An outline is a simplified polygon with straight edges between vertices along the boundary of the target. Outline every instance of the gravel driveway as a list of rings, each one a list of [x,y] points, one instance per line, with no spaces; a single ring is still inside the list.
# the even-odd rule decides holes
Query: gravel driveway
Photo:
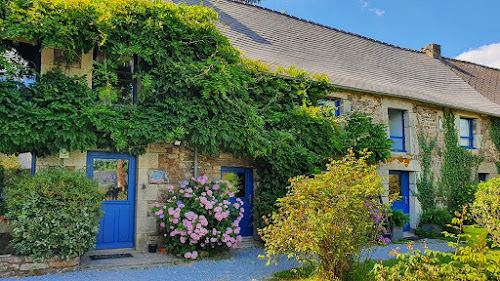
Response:
[[[143,281],[153,280],[198,281],[239,280],[243,281],[260,280],[265,280],[275,272],[296,267],[297,263],[283,259],[277,266],[273,264],[266,266],[266,261],[258,259],[258,256],[264,253],[263,249],[255,248],[248,249],[234,250],[230,258],[218,260],[209,260],[186,263],[184,264],[145,269],[128,269],[95,271],[91,270],[73,272],[62,274],[56,274],[32,277],[3,279],[1,280],[24,281],[40,281],[44,280],[57,281],[61,280],[66,281],[74,281],[79,280],[90,281],[99,280],[120,281],[139,280]],[[383,259],[390,259],[389,252],[393,249],[398,247],[401,248],[400,252],[407,252],[406,244],[393,244],[383,247],[375,247],[372,251],[364,253],[363,258],[370,258],[378,260]],[[431,250],[448,251],[454,250],[447,246],[445,241],[428,239],[426,244]],[[414,243],[414,248],[423,249],[424,242],[419,241]]]

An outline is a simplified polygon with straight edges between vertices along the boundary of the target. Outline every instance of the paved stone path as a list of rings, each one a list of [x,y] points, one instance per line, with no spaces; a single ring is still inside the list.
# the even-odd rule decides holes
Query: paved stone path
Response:
[[[206,281],[239,280],[244,281],[261,280],[265,280],[275,272],[295,267],[298,263],[282,259],[278,265],[265,266],[266,261],[258,259],[258,256],[264,253],[263,249],[257,248],[235,250],[227,259],[215,260],[208,260],[179,264],[175,264],[154,268],[111,269],[95,270],[86,270],[62,274],[56,274],[32,277],[4,279],[2,280],[21,281],[75,281],[79,280],[90,281],[98,280],[115,281],[143,280],[148,281],[168,280],[183,281]],[[377,247],[369,252],[365,252],[363,258],[382,259],[390,259],[389,252],[395,248],[401,248],[400,252],[407,252],[406,244],[393,244],[383,247]],[[451,251],[444,241],[428,239],[427,245],[431,250]],[[419,241],[415,243],[415,248],[423,249],[424,242]]]

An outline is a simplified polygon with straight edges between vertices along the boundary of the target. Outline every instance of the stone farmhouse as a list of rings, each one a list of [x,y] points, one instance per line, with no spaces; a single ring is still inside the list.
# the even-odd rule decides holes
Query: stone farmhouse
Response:
[[[445,109],[453,111],[461,145],[484,158],[477,171],[479,178],[483,180],[498,176],[496,163],[499,159],[499,152],[490,138],[489,129],[490,117],[500,117],[500,70],[447,58],[441,57],[439,45],[431,44],[420,50],[407,49],[255,6],[227,0],[204,0],[202,4],[216,10],[219,15],[219,29],[244,56],[267,63],[271,66],[297,67],[312,73],[327,74],[337,89],[323,101],[338,108],[337,113],[343,116],[355,111],[372,114],[376,121],[388,124],[387,137],[394,141],[392,156],[388,162],[379,165],[378,171],[388,192],[402,193],[401,209],[410,215],[411,221],[406,231],[417,227],[420,210],[419,204],[413,193],[421,171],[419,133],[429,138],[437,138],[437,147],[432,156],[432,170],[438,175],[444,158],[436,152],[444,146],[443,118]],[[214,179],[236,174],[240,180],[240,196],[251,206],[254,189],[259,189],[259,180],[251,160],[238,158],[224,153],[214,158],[202,155],[184,143],[177,142],[173,144],[151,144],[145,154],[136,157],[103,151],[71,152],[44,158],[25,156],[24,163],[36,170],[41,168],[61,165],[71,169],[87,169],[87,173],[104,184],[118,182],[119,193],[111,195],[105,206],[106,214],[101,223],[97,247],[101,249],[112,248],[134,248],[145,251],[148,244],[158,240],[156,221],[150,214],[150,207],[167,187],[166,178],[174,185],[187,178],[205,174]],[[67,74],[90,75],[93,60],[99,60],[99,52],[83,54],[82,59],[64,68]],[[41,52],[39,68],[42,74],[59,65],[62,60],[57,50],[47,49]],[[118,169],[127,169],[120,180],[99,167],[111,164]],[[247,236],[257,236],[248,211],[248,221],[242,232]],[[123,82],[130,78],[134,63],[120,70]],[[200,4],[195,0],[178,0],[189,5]]]

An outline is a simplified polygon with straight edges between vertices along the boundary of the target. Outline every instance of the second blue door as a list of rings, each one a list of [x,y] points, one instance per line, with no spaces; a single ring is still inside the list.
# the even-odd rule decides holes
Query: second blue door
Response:
[[[252,223],[253,219],[252,215],[253,201],[253,170],[249,168],[243,168],[223,167],[221,170],[221,178],[230,182],[232,186],[237,188],[236,192],[235,197],[231,198],[232,203],[236,202],[236,198],[240,198],[243,202],[244,216],[240,224],[241,229],[240,234],[245,237],[246,236],[253,236],[253,230]]]
[[[410,209],[409,202],[409,173],[405,171],[389,171],[389,194],[399,194],[400,200],[393,202],[391,209],[396,210],[400,210],[405,214],[409,214]],[[409,223],[404,226],[404,231],[410,231],[410,225]]]
[[[99,187],[104,195],[104,200],[102,205],[102,209],[104,213],[100,221],[99,230],[97,237],[96,248],[99,249],[124,248],[130,248],[134,246],[134,218],[135,212],[136,160],[134,156],[123,154],[100,152],[88,152],[87,159],[87,176],[99,182]]]

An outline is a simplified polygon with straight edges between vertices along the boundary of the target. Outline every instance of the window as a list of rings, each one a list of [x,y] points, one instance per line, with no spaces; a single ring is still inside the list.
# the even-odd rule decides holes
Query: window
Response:
[[[404,152],[406,151],[405,147],[405,143],[404,120],[404,111],[400,110],[393,109],[389,109],[389,122],[390,138],[393,142],[392,151]]]
[[[460,144],[462,147],[471,149],[474,148],[473,137],[473,119],[465,118],[460,118]]]
[[[340,99],[328,98],[324,98],[326,99],[322,99],[318,100],[318,105],[320,108],[324,110],[328,110],[331,114],[332,116],[336,116],[336,117],[340,116],[340,111],[341,101]]]
[[[137,57],[135,56],[129,58],[123,59],[116,63],[116,65],[112,64],[108,61],[104,52],[100,50],[96,50],[94,53],[95,69],[93,79],[93,88],[97,88],[106,85],[106,83],[111,83],[116,92],[116,96],[106,97],[114,104],[135,104],[137,99],[137,80],[133,77],[137,67]],[[104,73],[98,72],[99,68],[114,68],[115,77],[107,77]]]
[[[246,173],[242,172],[224,172],[223,170],[222,175],[222,180],[225,181],[229,181],[231,185],[235,188],[236,188],[237,192],[235,193],[235,197],[237,197],[241,198],[246,196]]]
[[[39,46],[34,46],[27,43],[6,41],[4,47],[6,47],[6,51],[2,54],[2,58],[0,58],[0,81],[5,81],[10,80],[19,82],[23,84],[27,87],[30,87],[37,79],[37,74],[40,70],[40,65],[41,55]],[[7,68],[2,64],[2,60],[14,66],[13,68]]]
[[[488,177],[488,174],[486,173],[479,173],[478,176],[479,182],[486,182]]]

